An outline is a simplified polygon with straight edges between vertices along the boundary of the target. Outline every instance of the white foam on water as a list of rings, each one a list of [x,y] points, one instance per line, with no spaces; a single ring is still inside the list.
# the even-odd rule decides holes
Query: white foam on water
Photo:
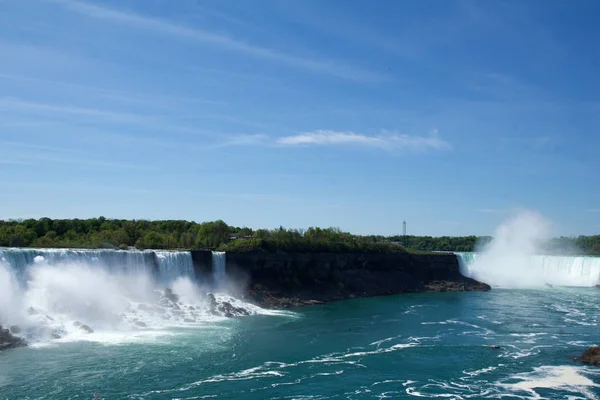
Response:
[[[541,395],[535,389],[551,389],[564,391],[574,393],[578,393],[584,395],[586,399],[598,399],[590,389],[600,387],[584,374],[588,371],[583,367],[563,366],[543,366],[534,369],[534,372],[528,373],[518,374],[510,378],[510,380],[519,380],[520,382],[509,384],[498,384],[503,387],[515,391],[524,391],[529,393],[537,399],[542,399]]]

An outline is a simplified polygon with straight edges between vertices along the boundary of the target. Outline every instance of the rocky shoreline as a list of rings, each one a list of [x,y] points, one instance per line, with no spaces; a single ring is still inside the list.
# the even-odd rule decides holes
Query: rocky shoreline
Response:
[[[265,308],[274,309],[281,309],[312,305],[347,299],[407,293],[485,291],[490,290],[490,286],[461,275],[458,260],[454,254],[443,253],[437,254],[343,254],[321,253],[317,254],[295,253],[271,253],[249,252],[247,253],[227,253],[227,273],[233,281],[244,282],[245,290],[243,295],[244,299]]]
[[[316,305],[356,298],[392,295],[411,293],[454,292],[481,291],[486,291],[491,290],[489,286],[473,280],[466,277],[464,282],[446,281],[436,281],[428,283],[420,290],[413,290],[400,292],[396,291],[374,294],[365,292],[361,293],[345,292],[324,293],[312,292],[299,292],[289,293],[275,290],[261,289],[247,289],[244,295],[244,300],[268,309],[284,309]]]

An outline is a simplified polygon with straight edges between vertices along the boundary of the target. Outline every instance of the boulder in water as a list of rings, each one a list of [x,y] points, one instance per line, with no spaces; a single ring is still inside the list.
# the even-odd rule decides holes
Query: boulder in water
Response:
[[[489,345],[488,347],[492,349],[501,349],[501,346],[497,345]]]
[[[0,325],[0,351],[1,351],[13,348],[26,346],[26,341],[21,338],[14,336],[9,329],[4,329]]]
[[[19,326],[15,325],[14,325],[9,328],[11,334],[17,334],[21,333],[22,330]]]
[[[28,315],[32,316],[33,315],[38,315],[40,314],[39,311],[38,311],[32,307],[29,307],[27,310]]]
[[[246,310],[242,308],[233,306],[231,303],[227,302],[223,302],[219,304],[217,308],[220,313],[229,318],[236,316],[250,315],[250,313]]]
[[[54,339],[61,339],[61,336],[56,332],[52,332],[51,334],[51,338]]]
[[[212,293],[208,293],[206,296],[208,305],[208,310],[211,314],[216,315],[217,313],[216,306],[217,308],[217,302],[215,297]]]
[[[590,348],[584,351],[581,357],[577,357],[576,360],[586,364],[595,365],[600,366],[600,346],[591,346]]]
[[[163,296],[167,299],[174,303],[177,303],[179,300],[179,296],[172,291],[173,290],[169,288],[165,288],[164,291]]]
[[[93,329],[91,328],[87,325],[83,325],[79,326],[79,328],[80,329],[85,332],[88,333],[94,333]]]

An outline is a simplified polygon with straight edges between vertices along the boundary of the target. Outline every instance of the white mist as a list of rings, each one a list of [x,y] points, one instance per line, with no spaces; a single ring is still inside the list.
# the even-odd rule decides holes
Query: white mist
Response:
[[[546,283],[542,273],[531,265],[532,257],[538,253],[539,244],[543,241],[548,239],[550,234],[550,222],[538,213],[531,211],[525,210],[517,213],[497,228],[490,243],[482,249],[475,259],[473,263],[468,266],[468,275],[477,280],[497,287],[514,288],[522,288],[542,286]]]
[[[493,240],[485,247],[478,249],[479,253],[459,256],[461,260],[461,271],[464,275],[486,283],[493,287],[510,288],[537,288],[556,285],[560,286],[589,287],[600,283],[600,257],[572,256],[559,256],[541,255],[541,244],[550,238],[550,222],[538,213],[531,211],[522,211],[517,213],[499,227],[493,235]]]

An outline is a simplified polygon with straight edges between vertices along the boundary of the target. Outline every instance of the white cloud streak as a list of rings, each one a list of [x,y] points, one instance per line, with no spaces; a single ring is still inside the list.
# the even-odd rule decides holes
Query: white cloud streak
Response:
[[[508,212],[508,210],[502,209],[479,209],[476,211],[481,213],[500,214],[504,214]]]
[[[23,76],[1,73],[0,71],[0,79],[4,79],[10,81],[17,81],[39,85],[39,84],[63,88],[64,89],[73,89],[84,93],[88,98],[91,93],[99,97],[104,97],[124,102],[145,104],[153,106],[159,106],[164,107],[175,102],[179,103],[216,105],[221,106],[226,104],[219,101],[209,100],[179,96],[175,96],[162,94],[136,93],[106,89],[99,87],[78,84],[69,82],[36,78],[38,77]],[[182,106],[177,103],[177,107]]]
[[[350,66],[343,62],[328,60],[320,60],[297,56],[241,41],[227,36],[190,28],[172,23],[168,21],[144,16],[137,14],[71,0],[48,0],[69,10],[89,17],[135,28],[192,40],[224,49],[290,65],[294,67],[318,73],[326,74],[357,81],[375,82],[387,80],[386,76]]]
[[[436,131],[428,136],[417,136],[404,134],[386,133],[380,135],[372,136],[350,132],[323,130],[317,130],[310,132],[302,133],[297,135],[281,137],[276,140],[276,144],[284,146],[306,146],[310,145],[335,146],[351,145],[361,147],[369,147],[378,148],[386,150],[408,150],[412,151],[435,150],[447,150],[451,149],[451,145],[439,137]]]
[[[93,109],[53,104],[48,104],[32,102],[11,98],[0,98],[0,110],[19,110],[45,112],[56,113],[63,113],[80,116],[89,117],[96,117],[123,122],[129,121],[134,122],[149,121],[148,117],[138,115]]]

